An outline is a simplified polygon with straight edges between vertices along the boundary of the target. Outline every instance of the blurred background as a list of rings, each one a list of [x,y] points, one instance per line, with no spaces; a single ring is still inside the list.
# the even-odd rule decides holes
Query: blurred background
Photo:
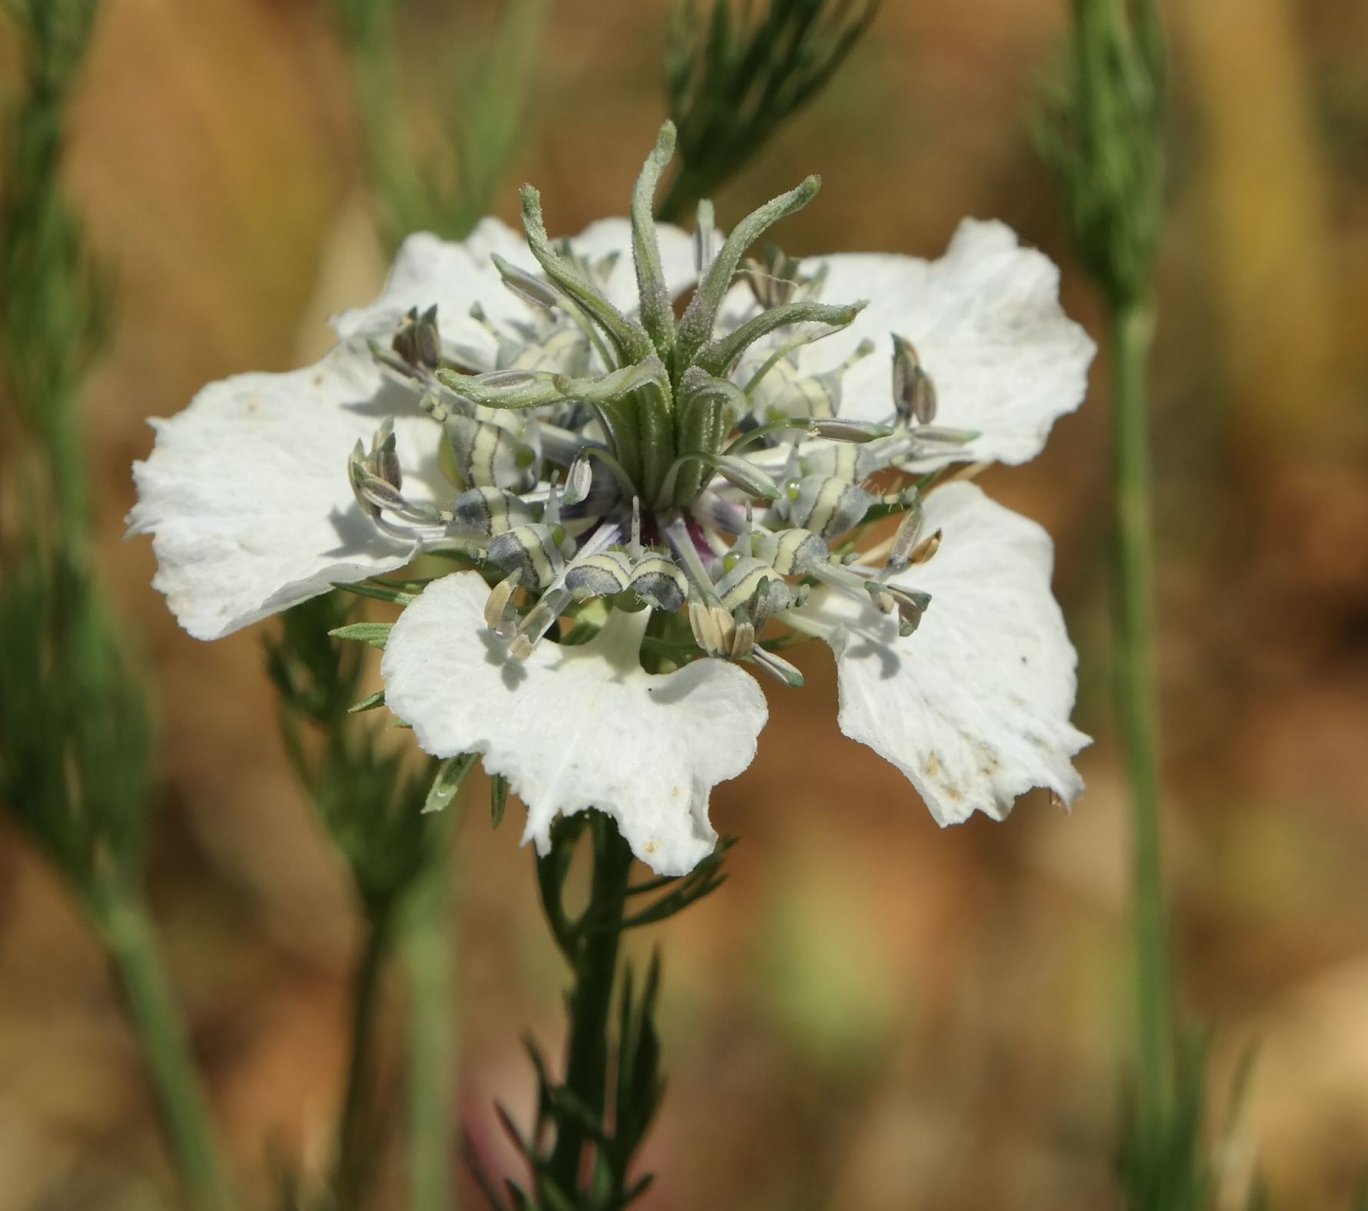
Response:
[[[1348,1208],[1368,1157],[1368,30],[1368,7],[1351,0],[1191,0],[1168,7],[1174,82],[1170,222],[1162,259],[1155,395],[1168,870],[1183,1002],[1192,1020],[1212,1023],[1216,1111],[1242,1055],[1257,1049],[1249,1097],[1222,1161],[1232,1191],[1257,1160],[1279,1208]],[[836,732],[834,673],[826,649],[802,652],[806,689],[775,690],[757,764],[713,796],[716,827],[738,839],[721,892],[633,945],[668,952],[662,1023],[671,1086],[646,1156],[659,1181],[643,1207],[858,1211],[1113,1207],[1119,1076],[1129,1061],[1128,819],[1106,696],[1107,384],[1099,362],[1091,398],[1032,466],[990,472],[988,490],[1048,526],[1058,543],[1056,585],[1082,656],[1077,723],[1098,741],[1081,759],[1089,790],[1070,817],[1028,798],[1010,819],[939,831],[896,770]],[[150,543],[121,541],[134,461],[152,446],[146,416],[174,414],[204,382],[246,369],[290,369],[328,347],[327,314],[370,298],[383,280],[346,60],[322,0],[107,0],[72,119],[68,183],[116,289],[112,341],[85,392],[86,433],[98,484],[101,571],[158,695],[160,796],[150,863],[154,906],[218,1119],[248,1191],[265,1196],[278,1169],[324,1163],[345,1061],[348,977],[358,930],[348,881],[290,774],[279,740],[259,627],[211,646],[186,637],[153,591]],[[1098,305],[1069,255],[1055,186],[1033,151],[1027,128],[1064,31],[1060,0],[890,1],[830,89],[716,198],[722,225],[812,170],[824,175],[821,197],[780,234],[787,252],[877,250],[939,256],[961,216],[1000,217],[1062,264],[1066,309],[1097,333]],[[143,1207],[168,1179],[139,1057],[98,951],[62,886],[8,823],[0,824],[0,1209]],[[664,2],[559,0],[544,31],[521,143],[496,212],[513,221],[519,181],[542,188],[554,232],[625,211],[628,189],[663,116]],[[541,923],[517,808],[492,832],[483,782],[469,787],[457,845],[460,1104],[476,1146],[510,1166],[490,1105],[497,1098],[525,1121],[533,1086],[518,1030],[558,1046],[564,972]],[[493,28],[496,3],[409,3],[400,30],[421,147],[424,103]],[[15,48],[0,42],[0,87],[11,102]]]

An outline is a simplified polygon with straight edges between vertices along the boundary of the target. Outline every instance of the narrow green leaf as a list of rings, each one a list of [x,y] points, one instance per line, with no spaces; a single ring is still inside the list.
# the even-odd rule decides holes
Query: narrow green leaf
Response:
[[[442,762],[428,792],[422,810],[424,814],[443,810],[451,804],[459,792],[461,786],[477,760],[477,754],[467,753],[446,760]]]
[[[493,827],[498,828],[504,817],[509,791],[509,784],[506,778],[500,775],[492,775],[491,780],[491,816]]]
[[[383,706],[385,701],[384,689],[376,691],[357,702],[348,708],[348,714],[357,714]]]
[[[416,594],[408,593],[376,582],[358,582],[347,584],[335,584],[334,588],[359,596],[384,602],[389,604],[406,605],[416,599]]]
[[[383,651],[394,623],[361,622],[346,625],[332,629],[328,633],[332,638],[366,643]]]

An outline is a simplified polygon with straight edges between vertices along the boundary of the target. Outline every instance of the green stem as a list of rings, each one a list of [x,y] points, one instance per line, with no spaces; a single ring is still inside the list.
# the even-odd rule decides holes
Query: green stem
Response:
[[[186,1027],[160,960],[152,926],[142,902],[117,878],[109,878],[96,885],[88,900],[97,928],[109,954],[139,1040],[172,1157],[191,1204],[200,1211],[223,1211],[232,1205],[217,1153],[210,1118],[188,1047]]]
[[[574,982],[570,999],[571,1026],[564,1086],[597,1120],[603,1116],[608,1087],[609,1019],[620,951],[621,932],[632,853],[611,818],[595,812],[592,817],[594,867],[589,903],[583,918],[587,925],[574,966]],[[548,1166],[550,1179],[563,1191],[577,1190],[588,1134],[572,1119],[563,1119]]]
[[[339,3],[339,13],[352,64],[365,151],[379,209],[378,226],[389,247],[395,248],[412,227],[412,220],[418,201],[419,184],[406,156],[402,130],[401,111],[388,3],[364,0],[358,4]]]
[[[455,1025],[455,961],[452,924],[452,887],[448,821],[455,818],[455,805],[447,806],[428,840],[439,849],[408,894],[403,924],[402,954],[409,984],[407,1103],[410,1206],[413,1211],[449,1211],[454,1205],[450,1151],[454,1130],[453,1090],[456,1066]]]
[[[1138,1028],[1138,1092],[1141,1129],[1153,1133],[1165,1122],[1172,1097],[1173,1063],[1172,1014],[1161,853],[1156,698],[1152,664],[1152,512],[1147,373],[1153,326],[1151,310],[1143,300],[1119,301],[1112,306],[1110,317],[1113,362],[1115,487],[1116,491],[1115,584],[1117,619],[1115,650],[1116,696],[1133,799],[1136,980]]]
[[[381,978],[390,939],[390,914],[382,910],[369,917],[366,938],[353,983],[352,1023],[347,1085],[337,1131],[333,1186],[339,1211],[354,1211],[363,1206],[373,1169],[368,1163],[375,1151],[372,1135],[376,1065],[375,1057],[376,1019],[383,985]]]

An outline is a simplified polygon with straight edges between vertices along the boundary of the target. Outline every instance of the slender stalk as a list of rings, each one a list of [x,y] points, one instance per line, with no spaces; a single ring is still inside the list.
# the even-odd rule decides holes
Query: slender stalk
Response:
[[[376,1068],[374,1049],[376,1037],[375,1022],[383,986],[381,978],[390,940],[390,916],[380,912],[369,921],[367,934],[353,982],[352,1024],[347,1086],[338,1125],[333,1185],[339,1211],[354,1211],[363,1206],[374,1166],[368,1163],[373,1151],[371,1134]]]
[[[1122,301],[1113,303],[1109,315],[1113,361],[1115,490],[1116,494],[1115,587],[1117,621],[1115,644],[1116,693],[1132,796],[1136,966],[1139,1126],[1152,1140],[1166,1120],[1173,1093],[1173,1047],[1168,946],[1162,880],[1156,697],[1152,665],[1152,510],[1147,373],[1153,326],[1152,312],[1144,300]]]
[[[145,1061],[172,1158],[191,1205],[200,1211],[224,1211],[232,1205],[216,1150],[209,1114],[202,1096],[187,1043],[187,1030],[159,957],[151,923],[141,902],[119,880],[110,878],[97,885],[88,902],[118,979]]]
[[[392,32],[389,0],[338,0],[337,9],[351,59],[358,109],[363,128],[363,144],[380,209],[376,222],[388,244],[394,247],[414,228],[414,208],[419,202],[418,182],[405,154]]]
[[[442,827],[433,830],[429,841],[441,851],[433,856],[408,895],[402,927],[401,953],[409,983],[407,1105],[410,1211],[450,1211],[454,1204],[450,1150],[455,1120],[453,1095],[456,1067],[455,950],[451,926],[453,889],[448,821],[455,818],[454,804],[442,812]]]
[[[565,1089],[598,1120],[605,1109],[608,1083],[609,1019],[618,964],[631,851],[611,818],[595,813],[592,821],[594,866],[589,904],[584,918],[590,925],[576,959],[570,1001],[571,1028],[566,1064]],[[562,1119],[548,1167],[549,1175],[562,1190],[577,1190],[587,1136],[577,1119]]]

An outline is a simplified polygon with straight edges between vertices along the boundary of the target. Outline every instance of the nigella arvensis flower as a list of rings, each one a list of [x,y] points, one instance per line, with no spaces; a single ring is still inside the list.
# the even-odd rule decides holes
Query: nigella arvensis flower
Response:
[[[419,234],[406,241],[379,301],[338,319],[339,345],[316,366],[286,374],[244,375],[207,387],[179,417],[157,424],[157,448],[135,471],[141,499],[129,522],[154,536],[160,587],[191,634],[215,638],[342,583],[396,570],[423,552],[444,552],[461,570],[430,580],[393,625],[382,661],[387,703],[435,756],[480,751],[489,770],[506,776],[528,806],[527,836],[545,848],[554,817],[593,806],[612,814],[639,857],[663,874],[687,871],[713,848],[709,790],[749,765],[767,709],[744,665],[796,686],[802,678],[781,652],[799,636],[826,639],[839,661],[840,728],[900,767],[941,824],[1008,812],[1017,794],[1041,785],[1067,804],[1082,787],[1069,759],[1087,740],[1070,725],[1076,660],[1050,589],[1052,546],[1041,528],[944,473],[955,464],[1023,461],[1037,454],[1054,419],[1080,403],[1093,345],[1057,305],[1057,270],[999,223],[966,221],[939,262],[884,255],[746,256],[765,231],[816,193],[812,178],[746,217],[724,238],[704,203],[693,238],[651,220],[652,194],[673,149],[667,126],[635,187],[630,220],[598,223],[572,241],[548,240],[536,191],[522,194],[526,241],[489,219],[462,245]],[[874,547],[860,538],[871,522],[898,517],[896,532]]]

